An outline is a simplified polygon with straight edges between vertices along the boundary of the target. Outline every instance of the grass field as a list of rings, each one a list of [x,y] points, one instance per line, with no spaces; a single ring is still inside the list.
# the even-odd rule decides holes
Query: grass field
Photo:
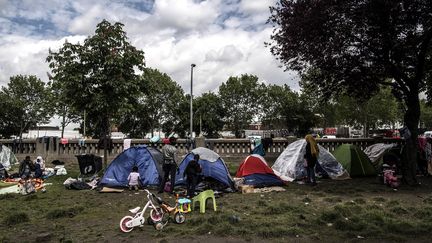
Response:
[[[82,191],[66,190],[61,183],[68,177],[77,175],[76,168],[69,168],[69,175],[51,177],[46,181],[53,184],[47,187],[47,193],[37,193],[25,196],[14,194],[0,195],[0,242],[121,242],[141,242],[145,241],[156,242],[236,242],[240,241],[263,242],[309,242],[313,241],[332,242],[362,241],[375,242],[429,242],[432,235],[432,178],[419,177],[422,186],[414,187],[402,186],[396,191],[379,184],[375,178],[365,178],[342,181],[320,180],[318,186],[314,187],[292,183],[286,186],[286,192],[278,192],[251,194],[229,193],[217,199],[218,212],[213,212],[209,203],[205,214],[194,211],[187,215],[185,224],[179,225],[170,222],[162,231],[157,231],[150,225],[135,229],[129,233],[122,233],[119,229],[119,220],[128,213],[128,209],[138,206],[143,206],[146,202],[145,193],[141,191],[137,194],[127,191],[120,193],[99,193],[95,191]],[[163,198],[172,203],[175,199],[164,193]],[[236,166],[232,165],[229,170],[234,171]]]

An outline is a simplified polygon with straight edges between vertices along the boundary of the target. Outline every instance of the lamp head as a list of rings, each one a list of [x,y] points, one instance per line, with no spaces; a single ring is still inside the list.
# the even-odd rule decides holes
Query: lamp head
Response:
[[[196,67],[196,65],[195,64],[191,64],[191,67]]]

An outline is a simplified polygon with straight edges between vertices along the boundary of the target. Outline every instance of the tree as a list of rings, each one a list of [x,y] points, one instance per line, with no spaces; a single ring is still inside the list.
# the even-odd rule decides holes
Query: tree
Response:
[[[65,96],[65,91],[62,82],[54,82],[50,87],[49,96],[46,98],[50,100],[49,101],[53,110],[54,114],[58,115],[61,119],[60,126],[61,124],[61,138],[64,134],[65,127],[74,122],[79,122],[81,117],[74,109],[71,104],[66,101]],[[51,81],[53,77],[50,75],[48,76]]]
[[[218,138],[219,136],[218,132],[222,130],[224,125],[225,110],[222,104],[221,98],[217,95],[209,92],[210,93],[205,93],[198,97],[194,101],[195,112],[194,119],[194,124],[197,125],[193,127],[196,134],[200,134],[200,127],[202,128],[202,132],[209,138]]]
[[[18,135],[19,137],[20,131],[20,124],[21,122],[19,118],[22,116],[16,103],[2,91],[0,91],[0,133],[2,138],[9,138],[14,135]]]
[[[275,6],[271,8],[271,16],[269,21],[274,24],[275,29],[271,37],[273,42],[269,44],[272,52],[283,64],[288,69],[294,69],[303,74],[312,69],[318,70],[312,81],[326,97],[344,93],[354,96],[372,96],[383,85],[390,86],[395,97],[403,101],[405,110],[404,123],[411,132],[412,136],[406,142],[406,158],[403,162],[403,175],[404,181],[411,185],[416,184],[416,143],[420,113],[419,92],[425,90],[429,98],[432,93],[431,71],[432,65],[431,50],[432,28],[432,5],[431,1],[417,0],[408,1],[398,0],[391,1],[385,0],[368,0],[364,1],[346,0],[327,1],[323,0],[310,1],[302,0],[282,0]]]
[[[260,110],[260,104],[259,99],[261,95],[262,85],[258,83],[258,77],[253,75],[244,74],[239,77],[229,77],[229,79],[219,87],[219,94],[223,103],[224,108],[226,112],[225,121],[228,128],[232,130],[237,138],[242,136],[241,135],[242,130],[247,129],[249,125]]]
[[[391,93],[390,89],[387,88],[382,90],[368,100],[360,102],[354,98],[346,95],[342,96],[337,99],[337,103],[335,107],[335,112],[337,115],[339,124],[349,125],[356,127],[363,127],[366,138],[370,129],[377,129],[378,127],[387,126],[394,127],[394,124],[402,120],[399,103]]]
[[[149,130],[154,136],[154,132],[157,128],[159,130],[166,126],[168,131],[176,130],[175,128],[178,124],[177,114],[179,109],[180,101],[184,98],[183,91],[179,85],[169,77],[166,73],[161,73],[158,69],[145,68],[143,73],[140,78],[140,87],[141,93],[128,114],[122,118],[120,127],[122,131],[126,131],[134,135],[144,136]]]
[[[421,112],[420,121],[420,126],[425,129],[427,130],[431,130],[432,128],[432,106],[426,102],[427,101],[423,99],[421,100],[420,101]]]
[[[53,114],[51,109],[49,108],[48,89],[45,83],[35,76],[20,75],[11,77],[7,87],[2,87],[2,91],[0,97],[0,99],[4,105],[1,109],[3,113],[3,123],[4,135],[8,137],[12,135],[19,135],[20,139],[22,138],[22,133],[32,127],[35,126],[48,123]],[[10,131],[5,130],[10,128]]]
[[[82,113],[86,112],[88,119],[100,129],[100,137],[104,139],[104,161],[106,167],[107,161],[107,140],[109,135],[112,119],[116,119],[130,109],[133,102],[136,98],[139,91],[139,77],[134,70],[142,70],[144,67],[144,55],[143,51],[137,49],[129,43],[126,34],[123,30],[123,24],[119,23],[112,24],[104,20],[98,24],[94,35],[87,38],[82,45],[80,43],[76,44],[66,43],[60,48],[58,52],[50,52],[47,58],[48,62],[53,74],[53,82],[59,82],[64,89],[64,97],[69,104],[78,112]]]

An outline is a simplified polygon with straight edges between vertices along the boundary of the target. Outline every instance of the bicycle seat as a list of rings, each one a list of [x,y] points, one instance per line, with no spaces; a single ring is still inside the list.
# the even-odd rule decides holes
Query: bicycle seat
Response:
[[[131,213],[136,214],[140,209],[140,207],[135,207],[137,208],[129,209],[129,210]]]

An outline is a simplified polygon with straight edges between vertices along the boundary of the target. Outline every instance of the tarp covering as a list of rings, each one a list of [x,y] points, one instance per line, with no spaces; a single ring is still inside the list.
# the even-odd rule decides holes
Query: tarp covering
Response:
[[[160,151],[153,147],[141,146],[135,146],[124,151],[115,158],[109,165],[100,182],[100,186],[113,187],[128,187],[128,176],[132,170],[133,166],[137,166],[141,179],[142,186],[154,185],[153,186],[159,185],[160,175],[162,175],[161,164],[162,166],[162,155]]]
[[[290,144],[286,148],[277,159],[272,167],[272,168],[276,175],[280,177],[284,180],[291,181],[305,177],[307,174],[303,164],[304,159],[304,155],[306,151],[306,145],[307,143],[305,139],[301,139],[294,142]],[[335,179],[349,179],[349,174],[335,158],[332,154],[323,147],[318,144],[320,150],[319,155],[318,162],[322,169],[327,173],[330,178]]]
[[[17,163],[18,163],[18,161],[16,157],[10,148],[6,147],[5,145],[1,145],[0,158],[0,162],[4,167],[6,170],[10,170],[11,166]]]
[[[210,177],[214,179],[228,187],[233,188],[234,184],[232,179],[225,163],[219,155],[213,151],[202,147],[200,147],[195,149],[188,153],[180,164],[178,172],[176,175],[176,180],[175,185],[182,185],[186,184],[186,180],[183,176],[185,170],[190,161],[193,160],[194,155],[197,154],[200,156],[200,160],[198,161],[202,168],[201,176]]]
[[[335,149],[332,154],[333,154],[338,162],[342,164],[343,167],[347,170],[351,177],[362,176],[371,176],[376,175],[376,171],[371,162],[365,153],[358,147],[352,144],[342,144]]]
[[[364,152],[368,157],[371,161],[374,167],[377,168],[379,167],[380,163],[382,163],[382,159],[385,153],[397,147],[397,144],[390,144],[378,143],[367,147],[364,151]]]
[[[251,185],[258,188],[259,187],[281,186],[285,185],[284,184],[284,183],[279,177],[274,174],[249,174],[251,175],[244,176],[244,184],[247,185]]]

